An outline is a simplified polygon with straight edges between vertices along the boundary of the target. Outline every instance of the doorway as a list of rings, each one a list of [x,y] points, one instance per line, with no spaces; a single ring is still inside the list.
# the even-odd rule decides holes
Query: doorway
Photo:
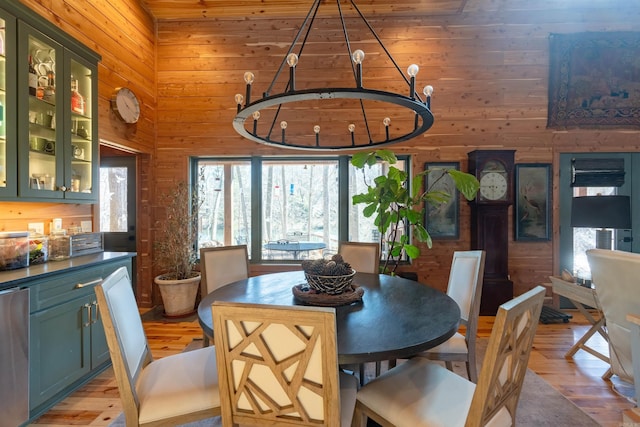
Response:
[[[100,172],[100,230],[104,236],[104,251],[129,252],[136,252],[136,158],[129,156],[101,157]]]

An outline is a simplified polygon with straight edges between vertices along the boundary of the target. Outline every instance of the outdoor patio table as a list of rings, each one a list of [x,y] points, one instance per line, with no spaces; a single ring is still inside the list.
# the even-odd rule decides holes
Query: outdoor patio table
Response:
[[[362,301],[348,305],[336,307],[338,362],[342,365],[406,358],[441,344],[453,335],[459,328],[460,310],[455,301],[442,292],[423,284],[396,276],[361,273],[356,273],[353,283],[365,289]],[[304,274],[301,270],[257,276],[235,282],[217,289],[203,298],[198,307],[198,319],[203,330],[209,337],[213,336],[211,305],[215,300],[281,305],[298,305],[303,304],[293,297],[292,287],[305,282]]]
[[[297,260],[301,252],[323,249],[326,248],[326,244],[322,242],[300,241],[302,242],[294,241],[286,241],[282,242],[278,241],[279,242],[270,242],[265,244],[264,248],[268,250],[272,250],[289,252],[293,252],[293,258]]]

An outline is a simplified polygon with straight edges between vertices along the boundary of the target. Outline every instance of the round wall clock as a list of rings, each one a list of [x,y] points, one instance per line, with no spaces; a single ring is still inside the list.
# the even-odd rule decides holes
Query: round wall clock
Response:
[[[134,92],[127,88],[117,88],[114,92],[111,98],[111,108],[119,119],[126,123],[133,124],[138,121],[140,114],[140,104],[138,99]]]

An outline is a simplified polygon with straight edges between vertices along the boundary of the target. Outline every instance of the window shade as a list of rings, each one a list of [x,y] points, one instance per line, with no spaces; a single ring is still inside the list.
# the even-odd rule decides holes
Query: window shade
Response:
[[[572,172],[571,187],[619,187],[623,185],[625,173],[624,166],[624,159],[572,159]]]

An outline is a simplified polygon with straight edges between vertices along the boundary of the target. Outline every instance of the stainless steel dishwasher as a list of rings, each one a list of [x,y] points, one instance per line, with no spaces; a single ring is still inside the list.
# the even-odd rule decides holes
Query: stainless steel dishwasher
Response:
[[[21,289],[13,288],[8,290],[0,291],[0,421],[0,426],[19,426],[29,419],[29,367],[28,363],[29,347],[29,289]]]

